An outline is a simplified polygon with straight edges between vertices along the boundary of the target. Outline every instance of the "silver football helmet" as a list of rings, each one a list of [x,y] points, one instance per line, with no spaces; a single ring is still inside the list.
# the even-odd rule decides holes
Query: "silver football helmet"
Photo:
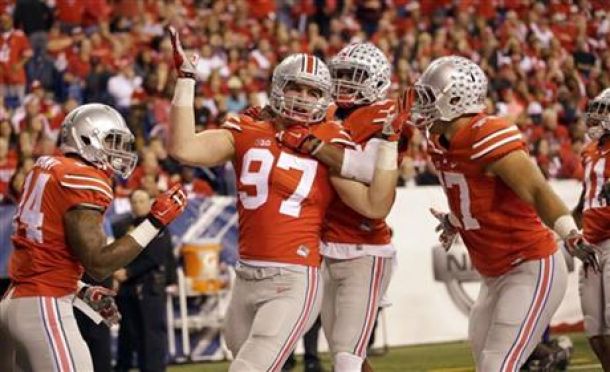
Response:
[[[458,56],[447,56],[436,59],[432,62],[413,86],[414,100],[411,113],[414,125],[423,128],[429,128],[434,122],[439,121],[449,122],[465,114],[476,114],[485,110],[485,103],[488,82],[484,72],[479,66],[469,59]]]
[[[336,103],[340,105],[354,105],[369,104],[384,98],[391,84],[391,68],[387,58],[381,50],[371,43],[354,43],[345,47],[330,60],[329,65],[333,81],[332,94]]]
[[[328,108],[332,100],[330,94],[331,80],[328,68],[323,61],[312,55],[300,53],[291,55],[285,58],[274,70],[272,78],[272,84],[270,99],[270,106],[276,114],[288,119],[299,122],[308,123],[321,121],[325,116]],[[285,90],[289,83],[303,84],[320,90],[321,94],[319,98],[314,100],[306,99],[299,96],[286,97]]]
[[[62,124],[60,150],[65,154],[76,154],[85,160],[100,168],[105,169],[109,168],[124,178],[128,178],[135,166],[138,158],[134,148],[135,138],[127,126],[121,114],[111,107],[103,104],[92,103],[79,106],[73,110],[67,115]]]
[[[607,88],[588,103],[585,113],[585,117],[587,129],[587,134],[591,139],[596,140],[603,136],[606,133],[610,133],[610,88]]]

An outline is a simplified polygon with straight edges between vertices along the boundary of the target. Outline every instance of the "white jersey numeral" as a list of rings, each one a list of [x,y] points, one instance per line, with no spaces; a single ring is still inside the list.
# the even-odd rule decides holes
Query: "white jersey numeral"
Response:
[[[600,201],[598,195],[601,190],[601,186],[605,184],[606,180],[604,176],[606,165],[606,158],[600,158],[594,165],[593,162],[588,162],[585,167],[585,200],[584,209],[604,207],[606,206],[606,202],[603,197],[600,204]],[[593,171],[596,181],[594,186],[590,175]]]
[[[460,173],[450,172],[441,172],[441,178],[444,188],[447,190],[453,186],[457,186],[459,190],[460,200],[460,204],[461,224],[465,230],[470,230],[479,229],[480,225],[476,218],[473,217],[470,208],[470,194],[468,184],[464,175]]]
[[[316,160],[297,157],[293,155],[282,152],[278,160],[277,165],[278,168],[289,170],[290,169],[295,169],[303,172],[303,173],[295,190],[291,196],[287,199],[282,201],[280,208],[280,213],[294,217],[298,217],[300,214],[302,201],[309,195],[314,182],[318,164]]]
[[[256,193],[252,195],[242,191],[239,192],[239,198],[244,208],[249,209],[255,209],[261,206],[267,201],[269,194],[269,179],[275,158],[269,149],[254,148],[247,151],[243,158],[242,167],[240,177],[240,182],[244,185],[255,187]],[[294,192],[286,199],[281,202],[279,212],[292,217],[299,217],[303,200],[308,197],[314,182],[318,164],[315,160],[298,157],[284,152],[281,152],[276,165],[278,168],[287,170],[294,169],[302,171],[302,175]],[[251,170],[253,162],[260,163],[256,171]]]
[[[242,169],[241,168],[240,182],[244,185],[254,186],[256,190],[255,195],[249,195],[245,192],[239,191],[239,197],[245,209],[256,209],[267,201],[269,189],[269,178],[272,168],[274,159],[272,153],[266,149],[253,148],[247,151],[243,158]],[[249,170],[254,162],[259,164],[259,168],[255,171]]]
[[[30,172],[27,177],[24,188],[24,195],[27,195],[27,199],[22,199],[19,205],[18,215],[16,217],[20,223],[26,225],[26,237],[29,239],[39,243],[43,243],[43,235],[42,228],[44,220],[44,215],[41,211],[42,199],[45,187],[50,177],[50,175],[46,173],[39,173],[33,186],[32,183],[33,172]]]

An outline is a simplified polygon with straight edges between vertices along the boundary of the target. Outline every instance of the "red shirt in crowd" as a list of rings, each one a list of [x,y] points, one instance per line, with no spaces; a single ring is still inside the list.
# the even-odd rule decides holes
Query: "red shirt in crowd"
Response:
[[[22,85],[26,83],[26,76],[24,66],[19,64],[32,55],[30,44],[25,34],[20,30],[13,30],[0,35],[0,63],[2,66],[2,70],[0,78],[0,83],[12,85]]]

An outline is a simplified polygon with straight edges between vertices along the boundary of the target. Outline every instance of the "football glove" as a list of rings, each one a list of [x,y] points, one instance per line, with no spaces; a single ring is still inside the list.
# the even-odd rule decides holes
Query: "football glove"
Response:
[[[186,192],[182,189],[181,184],[177,184],[156,198],[152,205],[150,213],[147,217],[156,228],[161,229],[168,225],[183,212],[187,204]]]
[[[579,259],[583,262],[585,275],[586,275],[589,269],[599,273],[601,271],[597,255],[597,250],[595,246],[587,242],[579,231],[573,230],[564,240],[565,246],[568,252]]]
[[[448,251],[456,240],[458,235],[458,231],[456,226],[459,226],[459,223],[455,217],[450,213],[446,213],[438,211],[430,207],[431,214],[437,219],[439,223],[436,227],[435,232],[440,232],[439,241],[446,252]]]
[[[109,327],[116,324],[119,324],[121,317],[120,313],[114,299],[117,294],[113,291],[104,287],[98,286],[92,286],[86,285],[78,291],[77,296],[95,311],[102,317],[105,324]]]
[[[403,122],[402,117],[398,116],[395,108],[394,108],[388,112],[386,117],[382,124],[382,128],[378,136],[387,141],[394,142],[399,140],[402,129],[402,124]]]
[[[250,117],[255,120],[260,121],[265,121],[273,119],[274,114],[270,106],[268,105],[263,107],[257,106],[252,106],[246,109],[243,114]]]
[[[307,126],[295,124],[277,133],[277,138],[281,145],[299,153],[307,155],[315,153],[323,143],[318,138],[313,135]]]
[[[183,49],[182,45],[180,41],[178,31],[173,27],[171,26],[167,29],[169,30],[173,53],[174,64],[179,78],[190,78],[195,79],[196,73],[196,68],[199,57],[198,54],[193,54],[190,59],[187,56]]]

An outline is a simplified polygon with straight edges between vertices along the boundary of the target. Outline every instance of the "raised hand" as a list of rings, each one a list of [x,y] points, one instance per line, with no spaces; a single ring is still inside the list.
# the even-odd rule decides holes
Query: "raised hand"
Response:
[[[148,218],[155,227],[161,229],[168,225],[183,212],[187,204],[186,192],[182,188],[180,184],[177,184],[156,198],[152,205]]]
[[[173,51],[174,64],[179,78],[190,78],[195,79],[196,73],[196,67],[199,57],[197,54],[193,54],[191,58],[189,59],[183,49],[182,45],[180,41],[178,31],[173,27],[171,26],[168,28]]]

